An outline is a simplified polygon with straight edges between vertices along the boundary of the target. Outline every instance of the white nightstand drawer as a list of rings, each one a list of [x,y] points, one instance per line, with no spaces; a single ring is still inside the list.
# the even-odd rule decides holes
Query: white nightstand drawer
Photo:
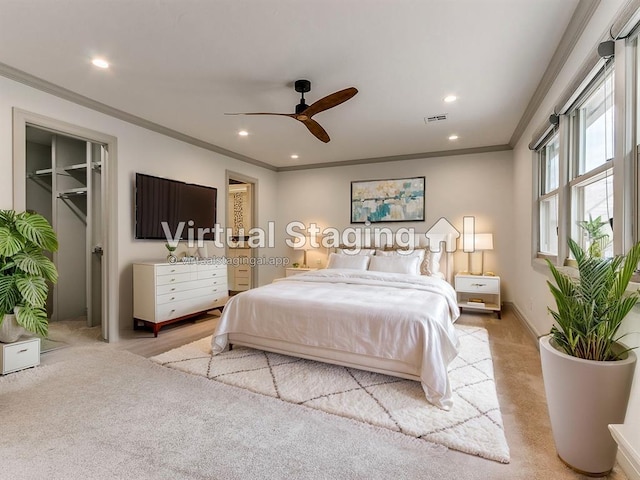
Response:
[[[498,293],[500,288],[500,282],[499,278],[488,278],[485,276],[479,278],[475,278],[470,276],[457,276],[455,280],[455,287],[456,291],[463,292],[492,293]]]
[[[0,357],[0,369],[2,374],[8,373],[35,366],[40,364],[40,338],[33,338],[26,340],[8,344],[2,344],[2,354]]]

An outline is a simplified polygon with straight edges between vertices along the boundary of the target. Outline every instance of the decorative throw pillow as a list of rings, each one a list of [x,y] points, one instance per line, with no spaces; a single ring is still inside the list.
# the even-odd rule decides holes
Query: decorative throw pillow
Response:
[[[387,257],[392,256],[406,258],[419,258],[415,274],[420,275],[424,273],[426,274],[426,267],[424,271],[422,267],[425,257],[425,249],[404,250],[400,249],[394,250],[376,250],[376,256],[385,256]]]
[[[371,271],[376,271],[394,273],[398,273],[414,275],[419,275],[420,259],[418,256],[404,256],[398,255],[380,256],[376,256],[372,257],[368,269]]]
[[[443,248],[438,252],[428,251],[425,262],[423,264],[423,271],[426,275],[435,276],[443,278],[443,275],[440,271],[440,262],[443,252]]]
[[[368,255],[351,255],[331,253],[328,262],[327,269],[343,269],[366,270],[372,257]]]

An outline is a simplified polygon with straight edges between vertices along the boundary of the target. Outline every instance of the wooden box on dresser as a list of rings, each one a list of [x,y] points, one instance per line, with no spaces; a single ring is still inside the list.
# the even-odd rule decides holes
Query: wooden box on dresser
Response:
[[[204,259],[187,262],[165,263],[142,262],[133,264],[134,307],[133,312],[135,330],[141,322],[152,329],[155,337],[162,326],[192,317],[213,309],[222,309],[228,298],[227,273],[227,266]]]

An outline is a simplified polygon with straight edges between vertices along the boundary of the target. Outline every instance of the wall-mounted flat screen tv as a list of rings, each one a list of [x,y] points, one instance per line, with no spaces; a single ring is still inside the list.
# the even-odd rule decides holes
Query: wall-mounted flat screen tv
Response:
[[[216,223],[217,189],[212,187],[198,185],[136,173],[135,194],[135,239],[150,239],[167,240],[162,224],[166,221],[172,237],[176,238],[180,223],[184,221],[184,227],[180,236],[182,240],[188,239],[189,228],[193,228],[194,239],[198,241],[198,228],[207,228],[211,230],[202,237],[206,240],[215,240],[213,230]]]

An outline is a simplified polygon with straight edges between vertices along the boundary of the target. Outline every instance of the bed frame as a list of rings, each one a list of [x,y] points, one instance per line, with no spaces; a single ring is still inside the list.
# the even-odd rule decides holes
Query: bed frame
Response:
[[[319,347],[296,344],[281,340],[264,338],[246,334],[228,333],[228,339],[229,349],[232,349],[234,345],[243,346],[266,351],[347,367],[413,380],[421,381],[420,372],[422,366],[394,359],[386,359]],[[453,274],[453,253],[443,252],[440,262],[440,270],[448,282],[452,284]]]

